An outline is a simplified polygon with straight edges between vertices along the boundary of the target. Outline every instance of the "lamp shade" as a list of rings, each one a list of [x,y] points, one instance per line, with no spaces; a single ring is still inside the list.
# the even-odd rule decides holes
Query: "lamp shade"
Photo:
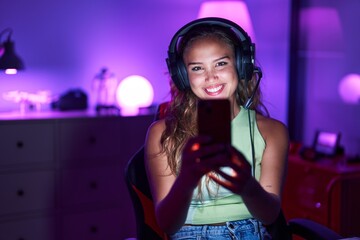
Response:
[[[255,38],[255,34],[253,28],[251,18],[248,9],[247,4],[243,1],[236,1],[230,0],[226,1],[220,0],[222,1],[205,1],[201,4],[200,9],[198,14],[198,18],[211,17],[218,17],[225,18],[232,21],[236,23],[246,31],[251,38],[252,42],[256,42]]]
[[[299,47],[300,49],[305,51],[320,52],[343,52],[345,44],[344,43],[344,38],[343,29],[341,24],[339,12],[335,8],[329,7],[310,7],[308,8],[301,9],[300,14],[300,27],[299,38],[300,36]]]
[[[7,40],[2,43],[1,43],[0,47],[3,48],[1,52],[2,52],[2,56],[0,53],[0,70],[6,70],[4,71],[11,70],[20,70],[24,69],[24,64],[20,57],[16,54],[14,46],[14,42],[10,40],[11,32],[11,30],[7,29],[6,30],[10,32],[10,33],[7,39]],[[2,32],[3,33],[5,33],[5,30]]]
[[[360,75],[355,73],[351,73],[343,77],[339,84],[338,89],[341,99],[342,97],[343,102],[350,104],[360,104]]]
[[[121,114],[129,116],[132,115],[137,115],[139,112],[139,108],[145,107],[149,107],[153,103],[154,91],[152,86],[150,82],[144,77],[137,75],[131,75],[122,80],[119,84],[116,93],[116,98],[121,109]]]

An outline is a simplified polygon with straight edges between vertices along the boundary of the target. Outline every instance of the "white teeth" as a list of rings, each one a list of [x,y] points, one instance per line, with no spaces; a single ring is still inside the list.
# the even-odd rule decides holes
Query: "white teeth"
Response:
[[[213,93],[218,91],[223,87],[221,85],[215,88],[207,88],[206,90],[209,92]]]

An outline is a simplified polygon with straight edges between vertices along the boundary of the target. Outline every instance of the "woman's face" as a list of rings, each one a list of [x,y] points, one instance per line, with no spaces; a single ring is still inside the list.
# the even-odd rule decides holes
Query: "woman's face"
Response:
[[[234,53],[231,47],[225,43],[215,38],[208,38],[200,39],[193,42],[184,52],[184,61],[187,71],[191,88],[195,95],[201,99],[207,99],[226,98],[233,102],[235,101],[235,93],[238,83],[238,78],[235,65]]]

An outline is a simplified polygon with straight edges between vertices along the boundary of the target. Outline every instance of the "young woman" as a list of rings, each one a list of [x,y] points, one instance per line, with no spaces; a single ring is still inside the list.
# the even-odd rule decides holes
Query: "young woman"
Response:
[[[186,25],[177,32],[171,42],[167,61],[172,80],[171,99],[166,109],[164,118],[152,124],[148,131],[145,146],[145,162],[155,207],[155,211],[158,224],[172,239],[270,239],[264,226],[274,222],[280,212],[282,187],[286,171],[288,144],[288,135],[286,127],[278,121],[270,118],[261,100],[261,94],[258,88],[261,72],[254,65],[254,46],[245,32],[233,22],[219,18],[206,18],[193,21]],[[199,136],[197,132],[197,104],[199,99],[229,99],[231,107],[231,126],[232,144],[215,143],[207,136]]]

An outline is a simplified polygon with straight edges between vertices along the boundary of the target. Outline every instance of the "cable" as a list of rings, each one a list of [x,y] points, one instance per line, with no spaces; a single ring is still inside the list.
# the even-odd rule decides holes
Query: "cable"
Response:
[[[250,111],[251,110],[247,109],[248,120],[249,130],[250,139],[251,151],[252,163],[252,167],[251,172],[252,170],[252,175],[255,179],[256,177],[255,173],[256,163],[255,153],[254,138],[254,129],[252,126],[252,124],[256,124],[251,122],[251,116]],[[256,225],[258,231],[259,237],[260,240],[262,239],[261,229],[260,228],[260,224],[258,220],[256,222],[257,227]],[[255,122],[256,120],[256,115],[254,121]]]
[[[252,175],[255,179],[255,166],[256,164],[254,144],[254,134],[251,121],[250,110],[247,110],[249,129],[250,140],[251,148],[252,165]]]
[[[248,116],[249,131],[250,137],[251,150],[252,162],[252,176],[255,177],[255,166],[256,162],[255,158],[254,141],[254,133],[252,127],[250,113],[250,108],[253,102],[253,99],[255,95],[257,90],[258,90],[259,84],[262,78],[262,72],[260,68],[258,67],[257,66],[254,70],[254,73],[257,74],[257,81],[254,89],[253,90],[251,95],[246,102],[243,107],[247,110]],[[249,96],[247,89],[245,87],[246,95]],[[253,120],[256,121],[256,118]]]
[[[254,89],[250,97],[249,96],[246,102],[243,107],[246,109],[250,109],[251,106],[253,102],[253,99],[259,86],[259,84],[262,78],[262,72],[260,68],[258,67],[257,66],[254,70],[254,73],[257,74],[258,78]],[[247,90],[246,88],[246,92],[247,94]],[[248,94],[247,95],[248,97]]]
[[[244,106],[244,107],[247,111],[248,118],[249,132],[250,142],[251,148],[252,166],[251,173],[252,171],[252,175],[256,180],[256,170],[255,172],[256,166],[255,150],[254,141],[254,129],[251,124],[256,124],[256,112],[255,115],[254,120],[252,123],[251,118],[250,109],[249,109],[253,102],[253,99],[259,86],[260,81],[262,77],[262,73],[260,68],[256,68],[254,73],[257,73],[258,77],[255,87],[251,95],[248,99]],[[259,222],[257,219],[257,230],[259,235],[259,239],[262,240],[262,236]],[[246,92],[247,94],[247,89]]]

